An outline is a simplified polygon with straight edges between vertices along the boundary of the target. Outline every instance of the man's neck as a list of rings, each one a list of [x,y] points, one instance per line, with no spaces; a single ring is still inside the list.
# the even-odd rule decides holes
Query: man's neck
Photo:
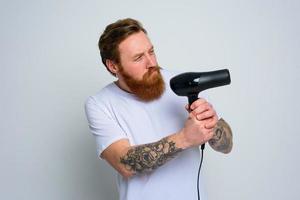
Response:
[[[130,89],[126,84],[126,83],[122,81],[121,82],[119,78],[118,80],[114,82],[119,88],[128,93],[132,93]]]

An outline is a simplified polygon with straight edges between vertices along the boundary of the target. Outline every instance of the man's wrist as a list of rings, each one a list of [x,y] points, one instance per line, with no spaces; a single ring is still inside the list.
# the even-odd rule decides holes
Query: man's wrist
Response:
[[[174,141],[176,145],[176,147],[181,149],[183,150],[191,147],[193,145],[189,143],[191,142],[188,142],[188,141],[185,136],[183,130],[182,130],[178,132],[173,135],[174,136],[169,138]]]

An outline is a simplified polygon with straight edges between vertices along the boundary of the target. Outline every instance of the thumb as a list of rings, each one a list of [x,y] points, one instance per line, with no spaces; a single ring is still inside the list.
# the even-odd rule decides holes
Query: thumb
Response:
[[[185,109],[189,112],[191,112],[190,107],[190,105],[188,103],[185,107]]]

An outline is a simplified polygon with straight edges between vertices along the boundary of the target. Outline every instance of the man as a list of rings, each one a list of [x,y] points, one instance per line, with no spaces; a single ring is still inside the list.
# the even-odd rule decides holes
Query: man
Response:
[[[197,199],[196,183],[197,185],[197,170],[200,158],[199,146],[207,141],[214,150],[229,154],[232,147],[232,134],[229,126],[223,119],[219,119],[213,107],[203,97],[196,101],[189,107],[185,105],[187,99],[176,96],[170,89],[168,83],[170,79],[174,74],[158,67],[154,48],[147,35],[146,31],[139,22],[133,19],[123,19],[107,26],[99,41],[99,48],[103,63],[109,72],[117,78],[115,82],[108,85],[95,95],[88,98],[85,107],[90,129],[96,138],[99,157],[106,160],[118,173],[118,187],[121,200],[164,200],[168,199],[177,200],[187,199],[192,200]]]

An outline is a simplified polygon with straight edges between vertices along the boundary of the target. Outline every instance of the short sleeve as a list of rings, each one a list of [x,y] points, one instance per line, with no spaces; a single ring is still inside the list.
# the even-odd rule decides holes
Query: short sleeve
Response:
[[[107,109],[108,108],[105,108],[103,104],[100,104],[91,96],[86,100],[85,105],[85,111],[87,119],[91,133],[95,136],[96,141],[97,155],[100,156],[103,151],[110,145],[114,142],[121,139],[127,138],[126,134],[124,132],[115,120],[110,117],[110,115]]]

